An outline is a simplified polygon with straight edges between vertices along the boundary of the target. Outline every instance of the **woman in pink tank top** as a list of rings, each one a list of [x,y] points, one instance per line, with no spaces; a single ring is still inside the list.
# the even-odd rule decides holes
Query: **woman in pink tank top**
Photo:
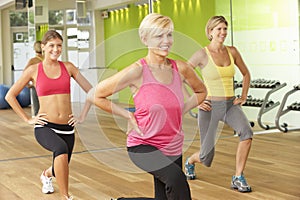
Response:
[[[74,127],[77,123],[83,122],[89,110],[91,103],[87,100],[79,118],[75,117],[72,113],[71,97],[70,90],[70,82],[72,77],[78,83],[85,92],[88,92],[92,87],[90,83],[82,76],[78,68],[74,66],[71,62],[62,62],[58,60],[62,52],[62,47],[63,39],[61,35],[54,30],[48,30],[45,34],[41,42],[41,46],[44,53],[44,59],[40,63],[31,65],[25,69],[20,78],[10,89],[6,96],[6,100],[18,115],[27,123],[34,126],[35,138],[40,145],[53,153],[53,160],[52,165],[41,173],[40,179],[42,183],[42,192],[46,194],[53,193],[54,189],[52,182],[52,177],[55,177],[59,188],[60,195],[62,200],[72,200],[73,198],[69,193],[68,176],[69,178],[69,162],[71,158],[75,140]],[[16,98],[20,92],[26,85],[30,80],[35,87],[39,98],[39,109],[38,114],[32,117],[28,115],[18,102]]]
[[[158,14],[149,14],[143,20],[140,25],[139,30],[140,39],[148,48],[148,54],[143,58],[137,61],[111,77],[99,83],[89,95],[90,100],[97,106],[106,111],[123,117],[128,120],[127,141],[127,148],[129,156],[133,163],[143,170],[154,176],[155,200],[190,200],[191,196],[189,186],[185,176],[182,170],[182,147],[183,143],[182,116],[187,112],[201,103],[206,98],[206,89],[202,82],[197,76],[192,68],[182,61],[174,61],[167,58],[173,43],[173,22],[169,17]],[[126,88],[129,87],[133,96],[136,112],[132,113],[109,100],[107,97]],[[187,84],[193,92],[192,96],[184,102],[183,93],[183,84]],[[136,199],[145,199],[145,197],[133,198]]]

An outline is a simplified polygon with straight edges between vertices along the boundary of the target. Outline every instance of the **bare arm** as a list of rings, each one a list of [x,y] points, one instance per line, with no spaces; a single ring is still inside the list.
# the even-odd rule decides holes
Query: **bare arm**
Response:
[[[30,124],[36,124],[34,123],[44,124],[46,120],[46,119],[40,117],[44,115],[42,114],[38,115],[38,116],[33,118],[30,116],[28,116],[17,100],[17,97],[25,86],[26,86],[28,82],[33,80],[32,76],[35,74],[35,69],[33,68],[28,68],[23,72],[21,76],[11,87],[7,93],[5,97],[5,99],[18,116],[26,122]]]
[[[246,102],[248,92],[250,85],[251,76],[249,71],[240,54],[238,50],[234,47],[230,47],[231,54],[233,55],[234,60],[235,64],[239,69],[241,73],[243,76],[242,92],[241,96],[242,102],[243,100],[242,104]]]
[[[110,101],[110,100],[106,98],[110,96],[115,93],[116,93],[129,86],[133,86],[136,80],[140,78],[141,78],[142,70],[141,66],[140,66],[135,63],[127,67],[116,74],[100,82],[95,88],[94,95],[90,98],[95,105],[107,112],[115,114],[123,117],[127,119],[129,119],[130,115],[129,116],[130,112],[124,109]]]
[[[135,84],[141,79],[142,71],[142,67],[135,63],[134,63],[116,74],[102,81],[95,87],[89,92],[88,96],[89,100],[95,104],[98,107],[107,112],[123,117],[128,120],[129,120],[129,124],[132,124],[132,128],[136,130],[139,134],[143,135],[138,126],[134,114],[114,103],[107,98],[113,94],[118,92],[127,87],[133,87],[140,88]]]
[[[199,78],[195,72],[192,67],[191,67],[187,64],[186,63],[181,61],[177,61],[177,63],[179,71],[183,78],[184,83],[186,83],[192,89],[193,93],[187,100],[185,103],[184,109],[184,113],[185,113],[199,105],[203,102],[206,97],[207,93],[206,88],[202,81]]]
[[[69,67],[68,68],[68,69],[74,79],[85,92],[88,93],[92,88],[92,86],[86,78],[80,73],[79,69],[75,67],[72,63],[68,62],[64,64]],[[76,121],[76,119],[72,118],[74,117],[73,114],[69,117],[72,117],[68,122],[69,124],[74,126],[78,122],[78,123],[82,123],[86,117],[90,109],[92,103],[87,99],[86,100],[84,106],[80,114],[78,121]]]
[[[76,77],[77,78],[74,78],[76,81],[85,92],[88,93],[92,88],[92,86],[86,78],[85,78],[79,71]],[[86,99],[83,109],[81,112],[81,113],[79,117],[79,123],[82,123],[86,117],[90,109],[92,103]]]
[[[207,64],[208,60],[208,58],[204,48],[202,49],[201,49],[195,52],[188,61],[187,63],[193,68],[195,69],[198,65],[201,69],[202,68]]]
[[[24,69],[25,72],[27,69],[27,68],[32,67],[37,67],[37,63],[42,62],[36,58],[31,58],[26,65]],[[33,82],[29,82],[27,85],[28,88],[29,86],[29,88],[33,86],[32,83]]]
[[[24,71],[30,66],[36,64],[36,63],[33,58],[29,60],[24,69]]]

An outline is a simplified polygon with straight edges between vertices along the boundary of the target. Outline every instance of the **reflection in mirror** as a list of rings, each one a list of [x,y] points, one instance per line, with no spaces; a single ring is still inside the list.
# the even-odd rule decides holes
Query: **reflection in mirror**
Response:
[[[34,8],[34,25],[36,29],[36,35],[35,39],[37,40],[41,40],[45,32],[48,31],[49,23],[49,18],[48,5],[48,1],[46,0],[35,0],[33,8]]]
[[[35,11],[34,7],[29,7],[28,10],[28,44],[31,48],[31,52],[33,52],[29,55],[31,55],[30,58],[34,57],[35,55],[34,48],[33,50],[34,43],[36,40],[36,36],[35,19]]]
[[[68,28],[67,29],[67,39],[66,43],[67,43],[68,50],[67,55],[68,53],[68,61],[72,62],[75,66],[78,66],[78,46],[77,31],[77,27],[70,27]]]
[[[63,11],[61,10],[49,10],[49,25],[63,25]]]
[[[20,10],[10,11],[10,25],[11,31],[12,45],[13,53],[12,76],[12,82],[15,82],[20,76],[25,66],[24,65],[27,61],[34,53],[31,46],[28,43],[29,39],[28,28],[29,19],[28,21],[28,12],[24,9]]]
[[[95,59],[92,52],[93,50],[93,46],[92,44],[93,40],[91,39],[93,30],[92,29],[92,11],[88,11],[88,2],[84,1],[77,1],[77,26],[78,30],[77,34],[78,44],[78,67],[81,69],[87,69],[95,63],[92,59]]]

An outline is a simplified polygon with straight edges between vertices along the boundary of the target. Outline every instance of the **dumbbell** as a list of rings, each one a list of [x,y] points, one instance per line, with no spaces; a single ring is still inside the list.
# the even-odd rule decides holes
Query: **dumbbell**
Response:
[[[265,79],[260,79],[257,84],[257,87],[260,88],[267,88],[269,81]]]
[[[270,107],[275,104],[274,103],[271,99],[271,101],[269,101],[266,103],[266,107]]]
[[[291,103],[290,107],[287,107],[292,110],[300,111],[300,103],[296,102],[292,104]]]
[[[250,87],[256,88],[259,81],[256,79],[254,81],[253,79],[250,83]]]
[[[296,108],[297,111],[300,111],[300,104],[299,102]]]
[[[277,83],[273,80],[264,80],[262,84],[261,85],[262,88],[270,88],[274,87],[274,84]]]
[[[279,86],[281,84],[280,81],[275,81],[274,79],[271,83],[270,88],[275,88]]]
[[[251,81],[251,82],[254,88],[258,88],[261,83],[260,79],[258,79]]]
[[[241,81],[236,83],[236,87],[242,87],[242,82]]]
[[[300,83],[299,85],[295,85],[294,88],[294,89],[299,90],[300,90]]]
[[[295,102],[293,103],[287,107],[291,110],[296,110],[296,108],[298,104],[299,103]]]
[[[262,106],[264,100],[260,99],[258,99],[256,103],[257,106],[260,107]]]
[[[248,95],[246,101],[243,105],[244,106],[250,106],[249,102],[251,101],[252,97],[251,95]],[[237,95],[237,97],[240,97],[240,95]]]
[[[252,106],[256,106],[256,103],[258,99],[254,98],[252,98],[250,102],[251,107]]]

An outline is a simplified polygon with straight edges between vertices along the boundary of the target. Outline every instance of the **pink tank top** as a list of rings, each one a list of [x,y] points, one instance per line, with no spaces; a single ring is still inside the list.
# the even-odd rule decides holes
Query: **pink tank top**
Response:
[[[127,139],[127,146],[130,147],[145,144],[154,146],[161,150],[165,155],[170,156],[181,155],[184,136],[182,129],[182,114],[184,106],[184,98],[182,90],[182,82],[175,61],[170,60],[173,70],[173,79],[171,84],[163,84],[157,81],[150,70],[144,59],[141,60],[143,68],[143,82],[138,92],[133,98],[135,105],[135,116],[139,127],[144,134],[142,137],[133,130],[129,133]]]
[[[47,76],[44,71],[43,66],[41,61],[38,66],[38,73],[36,83],[36,87],[37,95],[40,96],[44,96],[56,94],[70,94],[70,76],[64,64],[62,64],[64,63],[59,61],[61,72],[60,76],[59,77],[54,79],[47,77]]]

